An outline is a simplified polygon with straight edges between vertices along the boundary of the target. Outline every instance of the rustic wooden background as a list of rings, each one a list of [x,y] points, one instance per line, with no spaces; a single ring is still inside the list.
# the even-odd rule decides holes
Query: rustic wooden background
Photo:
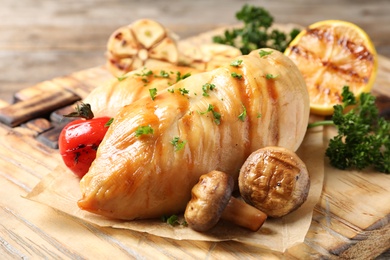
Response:
[[[274,17],[276,23],[295,23],[305,26],[317,21],[327,19],[338,19],[345,20],[355,23],[364,29],[372,39],[380,55],[390,58],[390,0],[296,0],[248,1],[218,0],[214,1],[206,0],[168,0],[162,1],[144,0],[140,1],[126,0],[1,0],[0,9],[0,99],[12,102],[13,93],[42,81],[103,64],[105,60],[104,54],[106,41],[113,30],[140,18],[149,18],[157,20],[183,38],[188,37],[224,25],[236,23],[235,14],[245,3],[265,7]],[[390,251],[382,255],[379,259],[390,259]]]
[[[297,23],[305,26],[317,21],[325,19],[342,19],[356,23],[368,32],[375,44],[379,53],[390,58],[390,0],[384,0],[276,0],[269,1],[199,0],[194,1],[176,0],[155,1],[151,0],[111,0],[1,0],[0,9],[0,99],[4,99],[10,102],[15,91],[53,77],[65,75],[69,73],[103,64],[105,45],[110,33],[117,28],[140,18],[151,18],[159,21],[182,37],[187,37],[222,25],[236,23],[235,12],[241,8],[243,4],[247,3],[265,7],[274,17],[276,23]]]

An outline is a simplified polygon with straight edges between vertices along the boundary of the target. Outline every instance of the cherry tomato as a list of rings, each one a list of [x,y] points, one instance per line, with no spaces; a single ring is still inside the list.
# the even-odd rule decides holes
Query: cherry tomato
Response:
[[[111,122],[111,118],[107,117],[94,118],[94,115],[89,104],[81,103],[81,106],[77,105],[74,112],[73,112],[63,117],[79,117],[84,118],[72,121],[65,126],[61,132],[58,140],[59,150],[65,165],[75,174],[81,178],[87,173],[92,163],[96,157],[96,152],[108,129]]]
[[[100,117],[102,118],[84,119],[80,119],[72,121],[64,127],[59,136],[59,151],[66,166],[75,174],[81,178],[87,173],[91,164],[95,158],[97,149],[105,135],[108,129],[107,122],[111,119],[108,117]]]

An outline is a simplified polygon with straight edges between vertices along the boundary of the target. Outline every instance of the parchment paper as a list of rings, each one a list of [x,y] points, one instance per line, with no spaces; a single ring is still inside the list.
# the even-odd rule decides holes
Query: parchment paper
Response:
[[[141,232],[146,232],[158,236],[181,240],[220,241],[232,240],[253,245],[260,247],[282,252],[295,245],[303,242],[312,220],[313,209],[319,200],[322,190],[324,174],[324,147],[322,126],[308,131],[302,144],[297,152],[299,156],[305,163],[309,171],[311,182],[311,187],[307,201],[297,210],[284,217],[277,219],[267,219],[265,223],[258,232],[251,232],[222,221],[215,227],[207,233],[201,233],[194,231],[188,227],[181,225],[172,226],[163,222],[159,219],[154,220],[134,221],[121,221],[108,219],[79,209],[76,202],[81,198],[81,193],[79,187],[79,179],[70,172],[64,165],[60,165],[50,174],[44,177],[41,181],[26,197],[31,200],[39,202],[61,211],[99,226],[126,229]]]

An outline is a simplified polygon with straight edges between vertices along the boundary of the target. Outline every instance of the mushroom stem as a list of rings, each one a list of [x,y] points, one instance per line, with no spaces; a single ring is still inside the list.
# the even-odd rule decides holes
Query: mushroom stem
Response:
[[[222,213],[221,218],[237,225],[248,229],[252,231],[258,231],[267,218],[266,214],[254,207],[248,204],[241,200],[234,197],[231,197],[226,207]]]
[[[237,199],[232,196],[232,191],[234,186],[234,182],[232,176],[220,171],[215,170],[201,176],[197,184],[192,188],[191,195],[191,199],[188,203],[185,211],[184,216],[189,227],[200,232],[204,232],[214,227],[221,218],[239,226],[243,227],[252,231],[256,231],[260,228],[267,218],[266,214],[241,200]]]

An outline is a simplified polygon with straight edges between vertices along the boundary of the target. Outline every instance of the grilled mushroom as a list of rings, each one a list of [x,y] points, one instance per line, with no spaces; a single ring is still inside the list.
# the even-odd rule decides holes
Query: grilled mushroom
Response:
[[[187,205],[184,216],[186,221],[191,228],[197,231],[204,232],[214,227],[221,218],[235,224],[253,231],[257,231],[263,224],[267,217],[264,213],[240,200],[231,196],[234,186],[234,182],[231,176],[223,172],[217,171],[213,171],[201,176],[198,183],[192,188],[192,198]]]
[[[309,175],[306,167],[303,161],[293,152],[287,149],[280,147],[265,147],[254,152],[249,156],[240,170],[239,181],[239,188],[241,195],[245,202],[259,209],[264,212],[270,217],[281,217],[299,208],[306,200],[308,196],[310,185]]]

